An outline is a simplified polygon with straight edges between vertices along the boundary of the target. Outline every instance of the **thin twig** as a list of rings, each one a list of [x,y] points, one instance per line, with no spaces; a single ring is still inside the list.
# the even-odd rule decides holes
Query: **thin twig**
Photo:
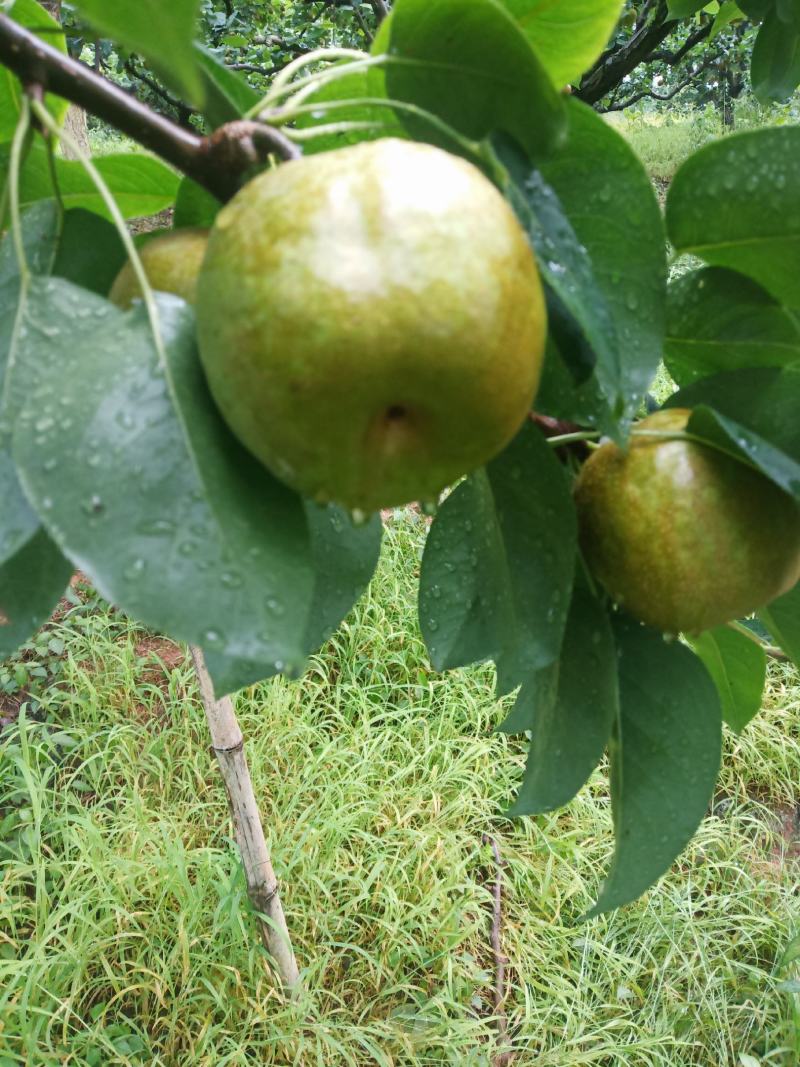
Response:
[[[507,992],[506,985],[506,968],[509,961],[502,949],[502,912],[503,890],[503,869],[505,865],[497,841],[490,834],[483,833],[483,844],[491,846],[496,866],[496,872],[493,890],[493,911],[490,932],[490,937],[495,967],[494,1006],[498,1041],[498,1046],[501,1050],[494,1061],[494,1067],[508,1067],[513,1059],[513,1053],[508,1047],[508,1024],[504,1009]]]

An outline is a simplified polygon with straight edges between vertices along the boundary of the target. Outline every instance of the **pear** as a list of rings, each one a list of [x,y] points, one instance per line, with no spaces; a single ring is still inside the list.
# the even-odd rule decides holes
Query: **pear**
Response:
[[[208,230],[196,228],[186,228],[177,230],[152,238],[138,250],[147,277],[154,290],[176,294],[192,305],[195,300],[197,279],[208,241]],[[110,301],[124,309],[129,308],[135,299],[141,299],[141,290],[132,266],[128,261],[117,276],[109,294]]]
[[[199,350],[213,397],[233,433],[275,475],[306,496],[366,512],[418,500],[431,502],[444,487],[498,454],[516,434],[530,410],[540,377],[546,336],[546,311],[538,270],[529,244],[506,200],[474,165],[428,145],[385,138],[286,163],[250,181],[217,217],[199,279],[197,305]]]
[[[794,500],[759,472],[709,446],[680,438],[671,439],[634,435],[627,453],[612,443],[603,444],[582,467],[575,489],[583,553],[590,570],[612,597],[634,617],[668,634],[695,634],[748,615],[793,587],[800,578],[800,510]],[[660,411],[643,420],[635,429],[669,434],[684,432],[691,411],[676,408]]]

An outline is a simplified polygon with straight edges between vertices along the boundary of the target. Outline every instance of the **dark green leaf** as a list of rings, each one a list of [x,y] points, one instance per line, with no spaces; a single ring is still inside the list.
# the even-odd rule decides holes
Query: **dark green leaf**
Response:
[[[751,77],[753,93],[761,103],[784,102],[790,98],[800,82],[800,25],[787,25],[776,10],[768,14],[760,28],[752,54]]]
[[[768,629],[774,640],[799,668],[800,666],[800,584],[796,587],[758,612],[758,617]]]
[[[259,102],[260,96],[239,74],[225,66],[211,51],[197,42],[194,46],[195,57],[203,84],[205,101],[203,109],[203,113],[212,129],[240,118]]]
[[[174,397],[158,360],[143,307],[124,314],[101,299],[58,279],[33,284],[26,318],[27,338],[20,346],[18,372],[27,403],[15,426],[14,452],[25,488],[54,539],[71,559],[95,581],[102,594],[153,628],[240,660],[274,664],[276,670],[297,670],[303,661],[313,581],[307,521],[301,500],[269,475],[232,437],[212,405],[196,353],[192,310],[176,298],[158,296],[160,315],[175,393]]]
[[[516,801],[508,813],[513,816],[535,814],[556,809],[569,802],[581,788],[599,762],[619,713],[616,654],[613,635],[606,610],[595,598],[582,590],[576,590],[570,610],[559,667],[557,692],[553,701],[543,703],[531,724],[532,736],[524,779]]]
[[[783,126],[737,134],[712,143],[697,151],[678,171],[668,193],[667,222],[670,240],[678,251],[696,255],[713,265],[728,267],[754,279],[787,307],[800,307],[800,196],[800,127]]]
[[[538,718],[550,714],[557,698],[559,681],[559,660],[535,672],[531,678],[522,685],[509,715],[498,728],[499,731],[511,735],[532,731]]]
[[[222,205],[215,197],[191,179],[185,177],[180,183],[175,203],[175,209],[173,222],[174,228],[211,228]]]
[[[775,0],[737,0],[739,8],[747,15],[755,21],[759,21],[763,20],[773,7]]]
[[[694,410],[687,427],[688,431],[698,437],[713,444],[732,455],[748,461],[788,494],[792,495],[800,502],[800,464],[767,440],[709,407],[701,406]]]
[[[127,258],[125,249],[117,229],[105,219],[93,212],[79,208],[65,211],[62,232],[57,255],[52,273],[100,295],[106,295]]]
[[[374,515],[367,524],[356,526],[344,510],[335,506],[322,507],[310,502],[305,503],[310,532],[315,575],[314,592],[305,638],[307,651],[311,652],[320,647],[337,628],[367,587],[378,561],[382,535],[382,523],[379,515]]]
[[[672,377],[680,386],[689,385],[695,380],[725,371],[757,366],[777,367],[800,361],[800,328],[796,319],[756,283],[736,272],[720,268],[705,268],[684,275],[669,286],[667,306],[667,336],[665,346],[665,362]]]
[[[42,529],[38,528],[15,554],[0,564],[0,662],[7,659],[48,619],[68,584],[73,568]]]
[[[616,396],[621,375],[615,325],[604,293],[595,277],[593,264],[586,248],[578,238],[554,190],[546,184],[538,171],[533,170],[515,146],[497,142],[497,148],[511,178],[505,192],[536,251],[538,264],[547,288],[550,335],[569,371],[566,388],[568,397],[595,372],[597,379],[602,380],[612,398]],[[610,428],[613,422],[604,410],[603,427]]]
[[[469,138],[479,141],[498,129],[512,135],[536,160],[545,156],[560,142],[565,129],[563,103],[518,25],[496,0],[396,0],[387,28],[380,37],[378,47],[385,43],[391,60],[385,68],[386,96],[427,109]],[[399,120],[417,137],[456,151],[452,140],[426,121],[398,112]]]
[[[180,177],[157,158],[137,153],[123,153],[99,157],[93,162],[113,194],[124,217],[129,218],[155,214],[171,206],[177,194]],[[56,170],[63,203],[66,209],[82,208],[110,219],[110,215],[93,182],[80,163],[56,159]],[[22,170],[21,199],[23,207],[39,201],[54,198],[54,192],[45,148],[34,143]]]
[[[503,4],[522,28],[558,89],[577,81],[584,72],[590,68],[607,44],[620,16],[622,5],[620,0],[524,0],[502,0]]]
[[[382,531],[381,518],[376,515],[365,525],[355,526],[345,512],[335,506],[321,507],[307,500],[305,506],[310,531],[314,576],[314,589],[305,637],[305,652],[312,653],[333,633],[364,591],[372,576],[379,556]],[[235,691],[255,683],[277,672],[271,663],[234,661],[210,649],[206,654],[207,665],[218,687],[225,691]]]
[[[796,416],[800,406],[800,366],[781,369],[755,368],[725,373],[702,379],[670,397],[666,406],[694,409],[688,429],[692,432],[755,466],[787,492],[800,497],[800,419]]]
[[[0,244],[0,502],[0,563],[10,559],[32,540],[40,524],[21,489],[10,449],[10,432],[16,413],[6,381],[6,367],[15,361],[22,313],[21,306],[22,293],[17,258],[10,233]],[[26,259],[30,269],[38,273],[47,273],[51,267],[58,238],[59,216],[54,204],[50,202],[37,205],[23,214],[21,225]]]
[[[568,108],[570,135],[565,145],[541,168],[546,187],[539,187],[532,208],[543,231],[537,245],[538,257],[548,279],[580,325],[597,358],[594,378],[574,390],[573,407],[596,411],[592,421],[608,432],[608,407],[615,418],[634,415],[658,367],[663,346],[666,267],[663,228],[659,209],[648,177],[626,142],[591,109],[572,99]],[[554,193],[592,269],[575,272],[575,258],[562,259],[565,243],[556,227],[556,201],[547,195],[548,185]],[[525,191],[530,195],[537,191],[536,181]],[[548,412],[569,418],[570,411]],[[619,202],[625,201],[625,213],[619,213]]]
[[[34,0],[16,0],[12,9],[8,13],[13,20],[34,32],[49,44],[63,53],[67,52],[65,36],[60,31],[59,23]],[[7,67],[0,65],[0,142],[11,141],[20,113],[20,106],[22,95],[22,87],[19,81]],[[68,105],[66,101],[48,94],[45,105],[59,123],[65,115]]]
[[[708,670],[719,694],[723,718],[737,733],[741,733],[760,709],[766,677],[766,655],[756,642],[736,630],[724,626],[707,632],[691,640],[691,645]]]
[[[321,86],[303,102],[311,109],[298,116],[296,126],[301,130],[347,123],[366,128],[347,129],[336,132],[320,133],[303,142],[304,154],[311,154],[327,151],[363,141],[387,137],[403,137],[408,136],[392,108],[359,103],[365,99],[382,99],[386,97],[384,71],[374,68],[369,71],[356,71]],[[382,41],[387,38],[390,19],[386,20],[372,50],[380,52]],[[347,101],[353,102],[345,107]]]
[[[493,658],[498,666],[498,689],[506,693],[529,678],[533,672],[552,663],[558,656],[566,622],[573,576],[576,541],[576,518],[565,472],[538,430],[529,423],[499,457],[461,483],[442,505],[430,531],[422,562],[419,606],[422,631],[435,668],[444,669]]]
[[[102,35],[147,59],[166,82],[192,103],[198,106],[203,104],[203,86],[193,42],[201,0],[112,0],[72,0],[80,15]]]
[[[668,14],[670,19],[678,19],[688,17],[702,10],[708,6],[707,0],[668,0]]]
[[[615,852],[609,874],[597,903],[587,918],[632,902],[664,874],[691,839],[706,812],[721,760],[721,711],[717,691],[705,667],[691,651],[678,642],[666,643],[660,634],[621,617],[614,629],[619,656],[620,718],[618,731],[610,746],[615,838]]]

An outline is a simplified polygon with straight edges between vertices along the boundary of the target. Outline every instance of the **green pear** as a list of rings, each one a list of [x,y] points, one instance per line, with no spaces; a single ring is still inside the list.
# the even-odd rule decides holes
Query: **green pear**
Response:
[[[223,417],[245,446],[278,477],[307,496],[367,512],[416,500],[432,501],[444,487],[489,460],[509,443],[529,413],[541,373],[546,333],[546,310],[537,267],[527,239],[503,196],[474,165],[428,145],[385,138],[286,163],[253,179],[218,215],[198,281],[198,345],[210,388]]]
[[[186,228],[177,230],[152,238],[138,250],[148,280],[154,290],[176,294],[191,304],[195,302],[197,279],[208,242],[208,230],[196,228]],[[142,293],[133,268],[128,261],[123,267],[115,280],[108,298],[120,308],[129,308],[135,299],[141,299]]]
[[[792,588],[800,578],[800,510],[794,500],[757,471],[709,446],[680,438],[671,439],[634,435],[627,453],[612,443],[603,444],[583,466],[575,487],[583,553],[590,570],[612,597],[634,617],[664,632],[695,634],[749,614]],[[667,409],[651,415],[634,429],[670,434],[684,431],[691,413],[684,409]]]

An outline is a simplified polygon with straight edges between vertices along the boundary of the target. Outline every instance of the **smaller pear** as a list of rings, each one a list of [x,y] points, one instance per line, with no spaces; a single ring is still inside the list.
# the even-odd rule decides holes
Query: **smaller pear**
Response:
[[[591,571],[615,601],[636,618],[664,632],[694,634],[746,616],[791,589],[800,578],[800,509],[792,498],[760,473],[711,447],[681,438],[638,436],[634,433],[627,453],[612,443],[603,444],[584,465],[577,481],[575,493],[584,556]],[[637,429],[677,434],[685,430],[691,411],[669,408],[644,419]]]
[[[195,304],[197,279],[205,255],[209,230],[187,227],[152,238],[138,250],[147,277],[154,290],[178,295],[190,304]],[[117,276],[109,294],[111,302],[124,309],[129,308],[135,299],[141,299],[142,293],[131,263],[127,262]]]

